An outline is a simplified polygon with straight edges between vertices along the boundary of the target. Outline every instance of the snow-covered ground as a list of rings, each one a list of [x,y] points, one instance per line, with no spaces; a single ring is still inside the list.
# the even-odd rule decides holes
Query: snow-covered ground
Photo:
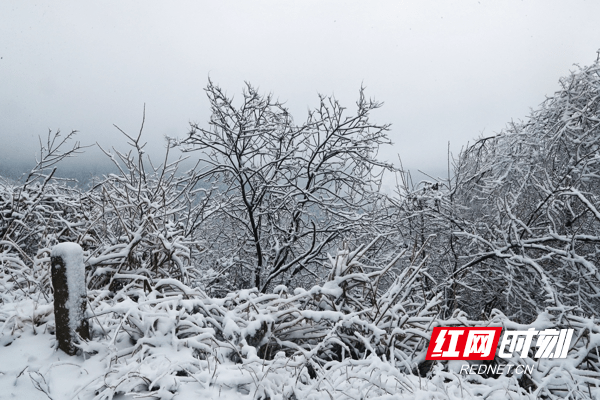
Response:
[[[535,365],[534,372],[524,380],[519,374],[490,377],[460,374],[460,362],[438,363],[423,377],[416,373],[416,363],[422,362],[427,340],[420,347],[406,338],[413,334],[426,336],[426,328],[420,323],[432,321],[418,316],[407,319],[395,346],[387,348],[388,354],[374,349],[379,334],[380,343],[390,340],[384,329],[371,333],[368,318],[342,314],[331,310],[300,310],[300,304],[307,308],[309,298],[335,292],[333,283],[329,288],[319,288],[294,295],[261,295],[252,291],[233,293],[223,299],[211,299],[187,287],[188,294],[155,290],[150,293],[129,290],[134,298],[122,294],[113,297],[106,291],[91,292],[89,308],[93,340],[82,343],[80,354],[70,357],[55,347],[53,307],[45,301],[26,298],[0,306],[0,398],[31,399],[111,399],[140,398],[181,399],[199,398],[214,399],[452,399],[475,398],[497,399],[520,398],[598,398],[599,372],[594,371],[595,349],[600,341],[600,327],[590,320],[572,317],[569,321],[575,326],[578,335],[568,359],[542,363],[530,359],[522,362]],[[364,351],[360,357],[325,360],[327,352],[337,343],[347,348],[350,341],[344,334],[353,326],[366,347],[373,346],[374,352]],[[499,314],[487,324],[520,328]],[[557,321],[543,314],[532,326],[546,327]],[[445,323],[471,325],[475,323],[459,318]],[[274,352],[265,351],[265,345],[278,346]],[[318,340],[303,340],[312,334]]]

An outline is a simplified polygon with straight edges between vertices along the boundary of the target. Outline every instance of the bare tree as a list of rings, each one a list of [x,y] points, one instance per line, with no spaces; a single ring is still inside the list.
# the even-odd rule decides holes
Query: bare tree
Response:
[[[201,175],[218,189],[219,211],[213,214],[212,224],[208,224],[215,252],[229,257],[220,256],[215,263],[219,272],[216,278],[223,280],[224,273],[244,286],[258,288],[262,291],[278,283],[289,283],[299,275],[319,276],[318,265],[325,260],[326,250],[342,237],[357,238],[377,230],[379,205],[386,199],[379,192],[382,172],[393,167],[376,159],[379,145],[391,143],[386,134],[389,125],[377,125],[369,121],[369,113],[382,104],[366,99],[361,88],[355,115],[346,115],[345,110],[335,99],[321,96],[319,106],[310,113],[305,123],[296,126],[287,109],[270,95],[264,96],[247,83],[239,107],[217,86],[210,81],[206,89],[212,113],[207,129],[193,123],[188,137],[182,141],[185,151],[200,151],[205,165]]]

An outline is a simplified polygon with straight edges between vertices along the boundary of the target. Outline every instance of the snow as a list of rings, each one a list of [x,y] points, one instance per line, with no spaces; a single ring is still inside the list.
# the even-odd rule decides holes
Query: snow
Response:
[[[516,324],[497,311],[490,321],[470,321],[464,318],[441,321],[424,316],[404,317],[403,329],[373,325],[364,313],[345,314],[338,311],[320,310],[314,297],[340,298],[338,293],[323,294],[321,288],[303,292],[302,298],[288,298],[286,293],[264,295],[251,290],[231,293],[222,299],[207,298],[203,293],[184,287],[181,293],[166,294],[155,289],[165,287],[163,282],[149,293],[134,290],[135,299],[123,292],[111,298],[103,289],[88,292],[90,299],[92,340],[80,343],[82,353],[71,357],[56,348],[52,302],[28,298],[0,304],[0,398],[41,398],[95,400],[132,398],[131,395],[151,398],[181,400],[192,398],[221,399],[328,399],[451,399],[476,398],[501,399],[508,398],[534,399],[551,390],[570,389],[582,399],[600,395],[594,371],[582,369],[585,357],[593,356],[600,341],[600,325],[593,319],[573,317],[567,322],[579,332],[573,337],[584,338],[581,333],[589,331],[589,339],[574,341],[567,360],[538,360],[531,377],[538,387],[529,392],[520,386],[518,375],[491,377],[460,374],[460,362],[436,363],[427,377],[417,376],[412,369],[421,360],[422,349],[406,338],[427,338],[430,327],[440,324],[459,326],[501,325],[518,329],[555,327],[558,318],[544,312],[530,325]],[[348,332],[352,332],[370,351],[355,359],[348,357],[338,360],[323,361],[322,354],[332,343],[347,347]],[[260,357],[260,346],[270,340],[272,347],[278,341],[283,347],[275,352],[271,359]],[[388,342],[392,336],[398,345],[394,353],[375,354],[375,347]],[[248,344],[247,338],[260,332],[267,334],[255,347]],[[65,245],[58,254],[76,257],[75,247]],[[310,334],[317,338],[308,349],[306,339]],[[311,366],[316,377],[308,372],[307,365]],[[304,350],[294,343],[304,344]],[[312,301],[315,306],[306,307]]]

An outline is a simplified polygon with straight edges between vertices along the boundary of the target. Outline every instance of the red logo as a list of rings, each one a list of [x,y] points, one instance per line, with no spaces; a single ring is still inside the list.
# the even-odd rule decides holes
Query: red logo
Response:
[[[495,355],[498,343],[500,338],[502,327],[434,327],[426,356],[426,360],[493,360]]]

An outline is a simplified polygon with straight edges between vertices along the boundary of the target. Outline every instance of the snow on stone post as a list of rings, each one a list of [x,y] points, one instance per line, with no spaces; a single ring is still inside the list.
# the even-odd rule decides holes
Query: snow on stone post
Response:
[[[87,293],[85,279],[85,269],[83,261],[83,249],[76,243],[67,242],[56,245],[51,252],[52,278],[52,283],[54,290],[54,309],[56,329],[56,337],[58,341],[58,347],[70,356],[76,354],[77,333],[86,340],[90,338],[88,321],[84,317],[87,299]]]

